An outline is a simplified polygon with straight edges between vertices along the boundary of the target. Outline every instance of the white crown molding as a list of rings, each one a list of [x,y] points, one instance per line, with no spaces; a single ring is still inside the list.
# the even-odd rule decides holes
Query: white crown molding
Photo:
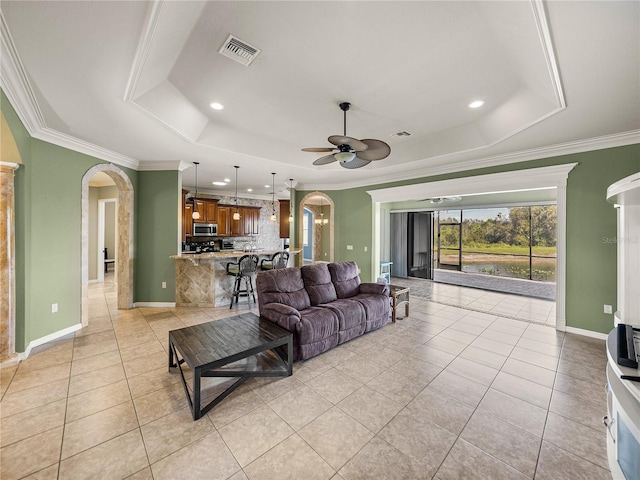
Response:
[[[569,173],[578,163],[570,163],[552,166],[459,178],[372,190],[367,191],[373,202],[383,203],[400,201],[417,200],[425,197],[434,197],[454,195],[458,196],[538,189],[552,188],[566,185],[566,181]]]
[[[125,91],[124,100],[128,102],[133,102],[135,97],[138,86],[151,46],[156,30],[164,1],[157,0],[152,2],[150,7],[148,13],[143,34],[140,38],[138,46],[133,60],[132,67]]]
[[[25,127],[30,133],[46,127],[45,121],[39,108],[24,67],[18,54],[3,13],[0,9],[0,85],[13,106]]]
[[[556,98],[556,102],[560,108],[559,110],[566,108],[566,103],[556,59],[548,23],[545,6],[543,0],[532,0],[531,4],[536,22],[536,25],[540,39],[551,81]]]
[[[44,141],[129,168],[137,169],[139,164],[138,160],[52,129],[47,126],[30,83],[23,64],[17,51],[4,17],[0,10],[0,85],[24,126],[32,137]]]
[[[138,171],[156,171],[177,170],[181,172],[191,167],[191,164],[180,160],[174,161],[143,161],[139,162]]]
[[[384,182],[368,179],[340,184],[299,184],[297,190],[342,190],[354,188],[375,186],[394,182],[412,180],[419,178],[466,171],[490,167],[517,163],[541,159],[618,147],[636,144],[640,144],[640,129],[626,132],[572,142],[542,147],[475,159],[448,165],[429,167],[391,174],[381,171],[379,176],[384,178]]]

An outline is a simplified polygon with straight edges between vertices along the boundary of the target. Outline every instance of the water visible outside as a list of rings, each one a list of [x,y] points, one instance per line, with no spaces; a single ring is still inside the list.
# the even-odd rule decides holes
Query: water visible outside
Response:
[[[439,246],[439,266],[464,272],[515,278],[527,279],[552,283],[556,283],[556,205],[539,205],[522,207],[473,209],[441,211],[438,214],[439,230],[439,242],[435,242],[436,255]]]

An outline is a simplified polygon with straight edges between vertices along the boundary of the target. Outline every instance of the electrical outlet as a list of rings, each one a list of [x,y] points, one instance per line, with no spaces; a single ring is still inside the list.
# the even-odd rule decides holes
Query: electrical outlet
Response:
[[[51,306],[51,313],[57,313],[58,311],[58,305],[57,303],[53,303]]]
[[[348,250],[353,250],[353,245],[347,245],[346,248]]]
[[[368,247],[366,246],[364,246],[364,252],[367,252],[368,251]]]
[[[163,281],[162,284],[162,288],[165,289],[167,288],[167,285],[165,281]]]
[[[612,306],[610,305],[605,304],[604,307],[604,313],[607,314],[612,314]]]

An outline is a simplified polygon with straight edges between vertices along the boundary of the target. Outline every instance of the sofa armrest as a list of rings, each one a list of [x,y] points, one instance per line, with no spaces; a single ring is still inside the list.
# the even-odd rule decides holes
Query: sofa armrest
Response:
[[[360,289],[360,293],[367,294],[377,294],[389,296],[390,292],[389,286],[387,284],[375,283],[361,283],[359,287]]]
[[[296,325],[300,322],[301,317],[299,311],[292,307],[291,306],[279,303],[270,303],[263,306],[260,315],[265,318],[292,332],[296,329]]]

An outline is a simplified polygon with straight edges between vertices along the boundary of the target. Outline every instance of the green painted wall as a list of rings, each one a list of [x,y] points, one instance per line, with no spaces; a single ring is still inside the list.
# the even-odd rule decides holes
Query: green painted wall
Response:
[[[180,222],[179,211],[181,203],[181,196],[178,171],[140,171],[138,175],[138,183],[136,211],[137,237],[137,253],[135,265],[135,302],[175,302],[175,261],[169,257],[179,252],[179,226]],[[166,282],[166,289],[161,288],[162,282]]]
[[[16,351],[23,351],[30,342],[81,322],[81,195],[82,177],[91,167],[104,161],[30,137],[2,91],[0,107],[16,140],[24,164],[16,171],[15,184],[16,250]],[[121,168],[128,175],[136,190],[137,171]],[[58,303],[58,313],[51,313],[52,303]]]
[[[543,159],[508,165],[415,179],[346,190],[325,192],[333,198],[336,206],[335,245],[336,261],[355,260],[361,268],[361,278],[366,281],[373,280],[371,260],[372,228],[372,205],[368,190],[494,173],[569,163],[579,163],[569,174],[567,184],[567,280],[566,317],[568,326],[604,333],[608,332],[613,326],[613,316],[603,314],[603,304],[612,304],[616,310],[616,245],[605,240],[616,237],[616,211],[606,200],[606,190],[609,185],[640,170],[640,144],[626,146]],[[310,192],[296,191],[297,201]],[[353,250],[346,250],[346,245],[353,245]],[[366,245],[368,252],[363,252]]]

